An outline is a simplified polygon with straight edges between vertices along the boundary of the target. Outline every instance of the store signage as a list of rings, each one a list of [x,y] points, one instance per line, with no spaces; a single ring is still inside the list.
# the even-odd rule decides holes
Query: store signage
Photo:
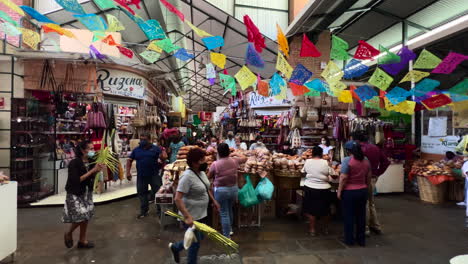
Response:
[[[248,97],[249,97],[249,101],[251,109],[252,108],[263,108],[284,107],[290,107],[295,99],[294,95],[292,93],[291,89],[287,89],[287,94],[286,99],[277,99],[273,96],[271,96],[271,92],[270,90],[270,95],[269,97],[265,97],[261,95],[260,95],[256,92],[251,92]]]
[[[421,143],[421,150],[423,153],[438,154],[444,154],[448,151],[451,151],[455,152],[455,148],[458,144],[458,142],[460,138],[456,136],[436,137],[422,136]]]
[[[110,69],[99,69],[97,72],[97,82],[100,89],[102,89],[103,93],[113,95],[128,97],[139,99],[145,99],[145,90],[147,86],[147,80],[143,77],[139,75],[133,73],[120,70]]]

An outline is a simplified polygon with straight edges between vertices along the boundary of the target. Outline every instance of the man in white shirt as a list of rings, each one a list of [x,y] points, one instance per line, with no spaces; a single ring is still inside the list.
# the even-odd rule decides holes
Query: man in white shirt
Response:
[[[227,135],[228,137],[229,138],[225,140],[225,143],[228,144],[229,148],[236,148],[236,145],[234,137],[234,133],[231,131],[229,131]]]
[[[236,136],[235,139],[235,149],[247,150],[247,144],[244,142],[242,142],[242,138],[240,136]]]

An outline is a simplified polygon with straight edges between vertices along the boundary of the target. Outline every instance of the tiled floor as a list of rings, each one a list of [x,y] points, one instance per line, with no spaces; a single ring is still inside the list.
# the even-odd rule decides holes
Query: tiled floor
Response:
[[[449,259],[455,256],[468,253],[468,229],[464,228],[464,210],[451,204],[438,206],[421,203],[416,197],[405,195],[378,196],[377,203],[381,221],[384,226],[384,235],[371,237],[366,248],[344,246],[339,240],[342,230],[341,222],[335,221],[331,227],[332,235],[312,238],[306,235],[306,224],[298,219],[288,218],[264,220],[262,228],[249,228],[237,230],[234,239],[240,246],[239,256],[235,256],[231,259],[221,256],[222,252],[209,241],[204,240],[200,252],[202,264],[211,263],[221,264],[228,263],[258,264],[256,263],[289,264],[346,264],[426,263],[442,264],[449,263]],[[172,263],[167,247],[168,242],[181,239],[184,233],[175,227],[171,227],[166,230],[161,230],[154,215],[142,220],[135,219],[138,208],[138,199],[133,198],[125,200],[97,206],[96,215],[90,226],[90,237],[97,245],[95,249],[86,251],[65,248],[63,244],[63,232],[66,226],[60,223],[61,208],[32,208],[19,210],[19,220],[17,262],[22,264],[101,263]]]

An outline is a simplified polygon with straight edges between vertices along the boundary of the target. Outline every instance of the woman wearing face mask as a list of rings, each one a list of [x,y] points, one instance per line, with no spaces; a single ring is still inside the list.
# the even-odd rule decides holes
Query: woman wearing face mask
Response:
[[[212,137],[210,141],[210,144],[207,149],[207,152],[215,152],[218,144],[218,139],[216,137]]]
[[[261,135],[257,135],[256,138],[256,143],[254,143],[250,146],[249,150],[254,150],[262,148],[266,148],[265,144],[263,143],[263,139]]]
[[[214,198],[210,188],[210,183],[203,169],[206,169],[205,156],[206,155],[205,151],[199,148],[194,148],[189,151],[187,155],[187,161],[189,168],[180,176],[180,180],[177,187],[177,192],[175,198],[175,202],[179,210],[180,214],[184,217],[185,227],[188,228],[193,226],[193,221],[197,221],[202,223],[206,223],[207,217],[208,204],[210,199],[213,201],[213,205],[219,210],[219,205]],[[190,264],[196,264],[197,260],[198,252],[203,235],[199,230],[194,230],[197,241],[192,243],[188,250],[187,263]],[[184,241],[174,243],[170,243],[169,248],[176,263],[180,263],[180,253],[184,248]]]
[[[186,145],[184,143],[181,139],[180,134],[179,134],[175,136],[174,135],[168,149],[170,153],[170,157],[169,162],[172,163],[176,161],[179,150],[181,148]]]
[[[93,192],[94,176],[105,167],[101,164],[91,164],[96,155],[92,144],[88,141],[84,141],[79,143],[75,150],[76,158],[71,161],[68,167],[68,178],[65,188],[67,193],[64,208],[62,220],[65,223],[71,223],[70,227],[64,235],[64,243],[67,248],[73,247],[73,234],[74,230],[80,227],[80,232],[79,241],[77,245],[78,249],[89,249],[94,247],[93,243],[87,240],[87,232],[88,222],[94,216]]]
[[[323,155],[328,155],[330,160],[333,160],[334,152],[334,148],[335,147],[331,146],[330,141],[328,138],[328,137],[325,136],[321,138],[321,144],[318,146],[321,147],[323,150]]]

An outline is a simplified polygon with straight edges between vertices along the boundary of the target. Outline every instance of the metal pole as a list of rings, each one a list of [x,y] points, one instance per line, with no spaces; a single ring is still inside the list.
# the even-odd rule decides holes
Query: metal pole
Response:
[[[408,24],[406,21],[402,21],[402,48],[403,48],[407,45],[408,35]],[[414,144],[416,143],[416,119],[415,117],[416,113],[414,113],[411,118],[411,143]],[[413,70],[413,60],[409,60],[409,71]],[[411,89],[415,88],[415,83],[413,79],[411,79]],[[413,101],[415,100],[414,94],[412,97]]]

